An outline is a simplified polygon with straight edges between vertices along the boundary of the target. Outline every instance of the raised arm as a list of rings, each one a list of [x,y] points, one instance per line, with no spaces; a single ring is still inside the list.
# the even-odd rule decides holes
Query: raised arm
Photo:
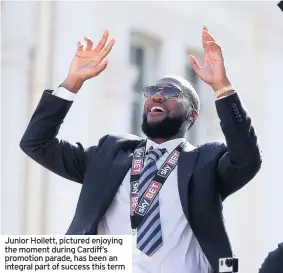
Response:
[[[228,196],[242,187],[252,179],[260,169],[261,163],[261,153],[259,148],[256,133],[251,123],[251,119],[246,110],[232,86],[227,76],[221,47],[215,41],[213,37],[209,34],[208,29],[204,26],[202,34],[202,39],[204,51],[204,63],[202,68],[198,63],[195,57],[191,56],[189,58],[194,70],[202,80],[211,86],[215,93],[216,99],[216,107],[220,121],[221,127],[225,137],[227,145],[224,150],[226,151],[220,159],[217,168],[218,182],[218,188],[223,200]]]
[[[56,138],[60,128],[73,102],[62,98],[59,93],[55,95],[52,90],[45,90],[39,103],[21,140],[20,145],[21,149],[30,157],[43,166],[55,173],[70,180],[82,183],[88,158],[94,155],[98,150],[100,146],[107,137],[103,137],[97,146],[86,148],[80,143],[72,144],[67,141]],[[78,43],[77,50],[70,67],[69,73],[66,79],[59,85],[67,91],[75,94],[79,91],[84,82],[89,79],[98,76],[106,67],[108,62],[104,60],[106,56],[111,50],[114,44],[114,40],[111,40],[105,48],[108,36],[108,31],[106,31],[98,45],[93,49],[92,47],[93,43],[89,38],[85,37],[87,45],[84,50],[82,43]]]
[[[225,154],[220,158],[217,169],[218,179],[218,188],[223,200],[228,196],[241,188],[245,185],[256,175],[260,168],[262,162],[261,155],[256,134],[251,122],[251,119],[245,107],[236,93],[221,100],[216,101],[216,107],[220,120],[220,124],[226,140],[227,145]]]

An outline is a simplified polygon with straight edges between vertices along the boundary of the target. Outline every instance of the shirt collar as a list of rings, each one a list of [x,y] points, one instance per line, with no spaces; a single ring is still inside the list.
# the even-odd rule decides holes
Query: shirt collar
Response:
[[[176,147],[183,142],[186,142],[186,139],[184,138],[179,138],[171,140],[161,143],[162,144],[158,144],[149,139],[147,139],[146,148],[146,153],[151,146],[155,149],[163,149],[165,148],[167,153],[171,154]]]

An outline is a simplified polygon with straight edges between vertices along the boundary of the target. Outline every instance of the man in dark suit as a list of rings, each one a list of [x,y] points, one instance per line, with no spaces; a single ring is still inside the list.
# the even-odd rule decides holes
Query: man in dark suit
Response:
[[[283,271],[283,243],[278,244],[278,248],[269,253],[261,267],[259,271],[259,273],[282,273]]]
[[[130,234],[134,234],[133,272],[177,273],[191,272],[198,273],[219,272],[218,263],[220,258],[233,256],[229,240],[224,225],[222,213],[222,203],[227,197],[247,184],[259,171],[261,164],[261,156],[256,135],[249,116],[238,95],[233,88],[226,74],[221,48],[204,26],[202,33],[204,52],[204,63],[202,68],[193,56],[188,57],[194,70],[200,78],[212,87],[216,96],[216,108],[227,144],[219,142],[208,142],[196,148],[184,140],[186,132],[196,122],[200,107],[199,98],[193,87],[184,78],[168,75],[159,79],[155,85],[143,88],[145,100],[142,128],[148,139],[144,139],[131,135],[124,136],[108,135],[101,138],[98,145],[86,148],[81,143],[73,144],[56,138],[59,129],[77,93],[85,81],[96,76],[107,67],[107,63],[104,59],[114,46],[114,39],[106,46],[109,31],[105,32],[99,44],[94,48],[91,40],[85,36],[86,49],[80,42],[70,68],[69,75],[57,90],[45,90],[20,143],[22,150],[41,165],[55,173],[70,180],[81,183],[82,187],[75,214],[67,234]]]

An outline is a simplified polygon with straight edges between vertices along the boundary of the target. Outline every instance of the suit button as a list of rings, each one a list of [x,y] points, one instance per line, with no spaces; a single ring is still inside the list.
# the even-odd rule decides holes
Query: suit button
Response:
[[[237,107],[236,107],[232,109],[234,111],[232,112],[238,113],[239,111]]]
[[[85,230],[83,230],[83,235],[87,235],[87,231]]]
[[[232,108],[237,108],[237,107],[236,103],[232,103]]]
[[[241,114],[236,115],[237,118],[240,119],[241,119]]]
[[[240,118],[236,120],[239,122],[242,122],[242,118]]]

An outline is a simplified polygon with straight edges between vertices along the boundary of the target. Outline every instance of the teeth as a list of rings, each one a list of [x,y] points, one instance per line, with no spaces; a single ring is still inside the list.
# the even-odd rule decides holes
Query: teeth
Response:
[[[164,112],[164,109],[160,107],[156,106],[155,106],[151,108],[151,112],[153,112],[155,110],[162,110],[160,111]]]

